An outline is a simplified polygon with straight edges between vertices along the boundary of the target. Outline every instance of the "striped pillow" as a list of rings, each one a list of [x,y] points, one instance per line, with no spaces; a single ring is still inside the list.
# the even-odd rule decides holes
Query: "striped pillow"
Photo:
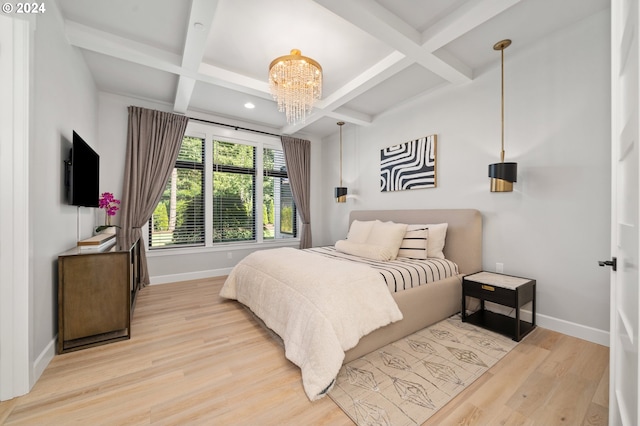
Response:
[[[398,257],[403,257],[413,259],[418,259],[422,260],[427,259],[427,250],[428,228],[423,225],[408,225],[406,232],[398,252]]]

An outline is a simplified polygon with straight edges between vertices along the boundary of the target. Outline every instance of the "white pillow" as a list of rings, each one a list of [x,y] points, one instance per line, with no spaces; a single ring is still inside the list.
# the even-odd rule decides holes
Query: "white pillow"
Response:
[[[408,225],[400,247],[398,253],[397,257],[404,257],[412,259],[427,260],[428,236],[428,228],[424,225]]]
[[[399,249],[407,229],[407,224],[402,224],[391,222],[383,222],[376,220],[373,225],[366,241],[367,244],[378,246],[387,247],[391,253],[391,260],[396,259]]]
[[[345,253],[369,259],[383,261],[387,261],[391,260],[392,253],[389,248],[385,247],[363,243],[355,243],[348,240],[338,240],[335,244],[336,250]]]
[[[348,233],[347,238],[350,242],[359,243],[365,243],[368,237],[373,226],[375,221],[364,221],[354,220],[351,224]]]
[[[431,258],[435,258],[444,259],[443,248],[444,250],[447,229],[448,227],[448,223],[442,223],[440,224],[429,224],[425,225],[428,229],[427,256]]]

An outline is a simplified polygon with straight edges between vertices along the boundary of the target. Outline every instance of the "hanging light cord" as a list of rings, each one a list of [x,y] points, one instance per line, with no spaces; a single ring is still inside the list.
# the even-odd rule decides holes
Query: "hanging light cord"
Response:
[[[500,157],[502,162],[504,163],[505,152],[504,147],[504,49],[501,49],[501,140],[501,155]]]
[[[340,181],[339,186],[342,187],[342,169],[343,165],[342,154],[342,127],[344,124],[344,122],[338,122],[340,133],[340,159]]]
[[[495,44],[493,47],[494,50],[500,50],[501,54],[501,152],[500,154],[501,162],[504,163],[505,150],[504,149],[504,50],[511,45],[511,39],[505,39]]]

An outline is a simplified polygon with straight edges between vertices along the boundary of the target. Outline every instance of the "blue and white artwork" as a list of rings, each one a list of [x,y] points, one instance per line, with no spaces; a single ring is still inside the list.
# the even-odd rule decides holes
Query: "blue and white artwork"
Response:
[[[431,135],[414,140],[382,149],[380,154],[381,172],[381,188],[382,192],[436,187],[436,147],[437,135]]]

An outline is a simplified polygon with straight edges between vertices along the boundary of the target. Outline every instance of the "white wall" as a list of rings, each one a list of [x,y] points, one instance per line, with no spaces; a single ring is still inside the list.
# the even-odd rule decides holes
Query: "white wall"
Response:
[[[89,237],[94,226],[93,209],[79,208],[67,205],[65,194],[63,161],[68,158],[72,137],[72,131],[76,130],[84,139],[98,151],[97,118],[97,89],[79,50],[69,45],[64,34],[63,22],[55,3],[47,4],[47,13],[38,15],[34,36],[32,69],[31,100],[32,107],[29,168],[30,172],[29,192],[30,254],[30,283],[31,305],[29,309],[31,321],[30,338],[31,345],[30,362],[39,372],[54,354],[57,319],[57,255],[77,245],[77,239]]]
[[[152,284],[202,278],[227,274],[238,261],[256,249],[256,245],[242,245],[234,244],[207,249],[167,250],[148,252],[148,264]],[[128,114],[127,107],[131,105],[171,112],[173,106],[101,92],[99,99],[99,131],[102,151],[100,159],[110,166],[101,168],[101,190],[114,192],[116,198],[121,199],[123,183]],[[321,201],[317,197],[321,183],[321,162],[322,156],[320,140],[309,135],[300,134],[294,136],[311,140],[312,160],[311,170],[312,176],[311,182],[312,234],[319,239],[322,233],[321,225]],[[211,121],[236,125],[277,134],[277,130],[271,129],[218,117],[188,111],[187,115]],[[266,243],[260,248],[271,248],[274,244]],[[119,213],[115,217],[115,222],[119,223]]]
[[[506,161],[517,161],[519,170],[518,179],[513,193],[489,193],[488,164],[500,161],[500,55],[491,68],[479,72],[472,82],[411,102],[396,110],[376,118],[371,126],[362,129],[346,125],[343,133],[344,155],[344,178],[351,195],[345,206],[329,202],[333,186],[337,185],[337,135],[326,141],[323,163],[335,178],[325,180],[324,245],[346,236],[349,209],[432,208],[476,208],[482,212],[484,222],[483,269],[494,271],[496,262],[504,263],[504,272],[537,279],[538,324],[562,331],[566,321],[575,332],[576,325],[589,338],[605,343],[609,324],[609,270],[597,267],[597,260],[610,258],[610,134],[609,13],[608,9],[528,46],[520,46],[517,39],[505,52],[505,131]],[[379,191],[379,149],[431,134],[438,134],[438,188],[389,193]]]

